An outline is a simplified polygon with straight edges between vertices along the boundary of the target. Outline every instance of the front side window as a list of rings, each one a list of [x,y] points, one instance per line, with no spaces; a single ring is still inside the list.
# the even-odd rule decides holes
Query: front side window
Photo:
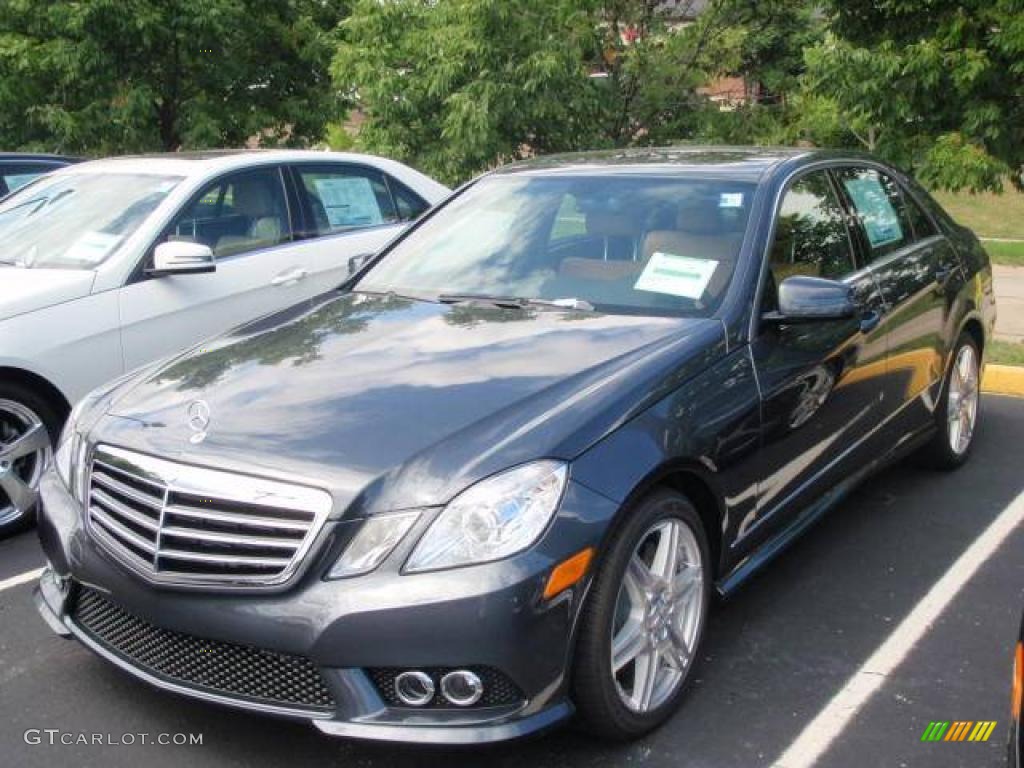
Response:
[[[446,296],[469,295],[563,302],[613,313],[710,315],[723,298],[732,278],[747,226],[755,185],[750,182],[674,176],[606,176],[495,176],[483,179],[454,199],[390,251],[360,281],[355,290]]]
[[[382,225],[398,223],[401,219],[383,175],[376,170],[354,166],[297,166],[300,194],[304,196],[308,219],[306,236],[318,236]]]
[[[210,247],[216,256],[225,257],[277,245],[290,239],[290,227],[286,200],[278,168],[273,167],[233,174],[213,182],[183,211],[173,223],[167,239],[202,243]]]
[[[803,177],[790,186],[782,201],[777,217],[769,267],[775,285],[790,276],[797,275],[839,279],[855,270],[851,242],[843,211],[831,182],[826,172],[818,171]]]
[[[875,261],[911,243],[913,239],[913,232],[903,198],[898,186],[892,178],[872,168],[858,167],[838,168],[836,174],[846,193],[862,226],[868,242],[871,261]]]
[[[76,172],[44,178],[5,199],[0,205],[0,261],[28,268],[92,269],[107,259],[139,228],[182,179],[177,176],[105,172]]]

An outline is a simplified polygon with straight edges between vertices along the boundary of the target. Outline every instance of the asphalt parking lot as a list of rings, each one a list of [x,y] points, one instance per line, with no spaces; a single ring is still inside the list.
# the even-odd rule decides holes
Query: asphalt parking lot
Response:
[[[603,744],[568,728],[510,745],[455,751],[330,740],[305,725],[262,718],[185,700],[151,689],[96,658],[75,643],[54,637],[34,611],[28,583],[0,590],[0,763],[6,766],[122,765],[259,766],[414,766],[430,760],[449,766],[585,766],[638,765],[715,768],[772,766],[914,610],[954,563],[1024,491],[1024,400],[988,396],[972,463],[958,473],[943,475],[901,465],[870,481],[732,599],[716,608],[696,686],[675,718],[652,736],[629,746]],[[1011,651],[1024,603],[1024,528],[1018,521],[956,595],[942,599],[942,610],[853,718],[823,731],[827,744],[817,765],[838,768],[909,766],[984,768],[1004,765]],[[202,733],[202,746],[25,744],[26,729],[54,729],[73,734]],[[988,743],[920,743],[921,734],[931,720],[996,720],[999,724]],[[32,533],[0,543],[0,583],[43,564]]]

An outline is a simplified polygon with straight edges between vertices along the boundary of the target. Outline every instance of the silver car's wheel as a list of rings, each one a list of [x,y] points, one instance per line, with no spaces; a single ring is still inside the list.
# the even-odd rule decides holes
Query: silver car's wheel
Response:
[[[957,455],[963,455],[970,446],[976,423],[979,399],[979,365],[974,346],[964,345],[959,350],[951,371],[948,389],[947,424],[947,435],[951,450]]]
[[[623,702],[632,712],[645,713],[660,706],[678,690],[693,659],[698,635],[704,619],[703,581],[704,571],[700,547],[692,530],[679,518],[668,518],[653,524],[641,538],[633,553],[623,577],[616,603],[611,646],[611,671],[617,691]]]
[[[39,481],[52,455],[51,440],[46,426],[40,416],[23,404],[12,400],[0,399],[0,528],[12,525],[20,521],[33,510],[37,501]]]

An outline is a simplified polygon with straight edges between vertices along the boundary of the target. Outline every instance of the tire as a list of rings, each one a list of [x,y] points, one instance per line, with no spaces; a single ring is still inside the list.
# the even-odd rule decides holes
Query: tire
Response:
[[[4,538],[29,527],[35,521],[35,511],[38,504],[38,481],[52,457],[52,452],[64,420],[59,410],[47,399],[21,383],[4,382],[0,384],[0,538]],[[40,437],[21,443],[16,454],[9,453],[10,447],[20,438],[25,437],[29,431]],[[22,449],[32,447],[32,451],[22,454]]]
[[[939,402],[934,414],[936,431],[930,440],[921,450],[920,457],[925,465],[939,470],[950,471],[962,466],[968,459],[974,444],[980,417],[980,351],[974,338],[969,333],[962,333],[958,339],[952,355],[950,364],[940,392]],[[972,372],[970,382],[965,381],[964,360]],[[955,407],[961,415],[961,420],[951,421]],[[969,416],[964,416],[964,408],[973,410]],[[959,425],[954,435],[954,423]],[[959,439],[966,431],[966,439]],[[965,396],[964,391],[965,383],[968,388]]]
[[[621,741],[637,738],[662,724],[679,706],[700,654],[710,601],[712,576],[706,535],[697,511],[685,496],[667,489],[657,489],[628,511],[597,571],[582,612],[572,672],[572,695],[581,726],[599,737]],[[663,593],[666,581],[647,582],[654,587],[642,590],[643,599],[638,598],[636,562],[648,566],[647,573],[658,572],[663,542],[670,529],[676,531],[678,563],[689,565],[677,571],[675,594]],[[666,664],[663,671],[653,673],[654,685],[636,686],[644,671],[652,669],[650,661],[643,662],[641,656],[654,653],[655,667]],[[625,648],[646,648],[613,673],[612,645],[619,645],[622,660],[631,656]],[[651,652],[652,644],[665,644],[667,636],[672,647],[665,651]],[[643,618],[639,623],[641,637],[634,642],[627,639],[635,636],[638,609]]]

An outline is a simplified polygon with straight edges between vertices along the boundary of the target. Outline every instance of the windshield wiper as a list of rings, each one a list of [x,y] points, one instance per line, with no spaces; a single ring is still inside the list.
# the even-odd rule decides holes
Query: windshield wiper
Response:
[[[522,309],[530,307],[540,307],[584,311],[594,311],[594,306],[587,301],[577,298],[562,298],[550,300],[546,299],[506,296],[498,296],[486,294],[462,293],[458,294],[442,294],[437,298],[441,303],[452,304],[467,302],[479,302],[488,303],[501,308],[507,308]]]

